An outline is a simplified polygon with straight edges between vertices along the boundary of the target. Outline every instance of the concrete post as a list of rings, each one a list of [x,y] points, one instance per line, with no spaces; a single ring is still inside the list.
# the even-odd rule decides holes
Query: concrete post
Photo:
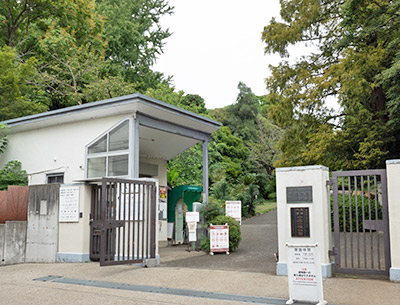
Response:
[[[323,277],[331,277],[333,273],[333,263],[330,262],[328,251],[332,249],[332,236],[330,213],[329,189],[326,183],[329,179],[329,168],[318,165],[316,166],[310,166],[283,168],[276,168],[277,190],[278,236],[278,247],[279,261],[277,264],[277,275],[287,275],[288,250],[287,252],[286,242],[293,244],[309,244],[318,243],[318,247]]]
[[[136,117],[136,112],[133,117],[130,118],[130,124],[131,128],[130,132],[129,151],[129,170],[128,174],[130,178],[139,178],[139,122],[137,118]]]
[[[390,281],[400,281],[400,242],[399,244],[400,236],[400,184],[399,180],[400,174],[400,160],[386,160],[387,178],[388,202],[389,223],[390,241],[391,266],[390,271]]]
[[[209,196],[208,189],[208,141],[203,141],[202,149],[203,153],[203,203],[207,204],[208,202],[208,194]]]

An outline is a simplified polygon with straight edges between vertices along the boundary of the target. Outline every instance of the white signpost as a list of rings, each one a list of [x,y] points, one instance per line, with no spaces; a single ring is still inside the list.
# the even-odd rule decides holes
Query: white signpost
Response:
[[[210,228],[210,254],[213,255],[215,251],[216,252],[226,252],[226,254],[229,254],[229,227],[227,224],[223,225],[212,225],[211,223]]]
[[[60,206],[59,213],[59,222],[79,222],[79,187],[60,187],[60,191],[59,202]]]
[[[321,270],[321,266],[319,261],[318,244],[311,244],[299,245],[286,243],[288,250],[288,281],[290,298],[285,304],[292,304],[296,301],[314,302],[318,305],[324,305],[328,303],[324,300]]]
[[[226,201],[225,204],[225,210],[226,216],[228,216],[232,217],[238,221],[241,225],[241,201]]]
[[[196,233],[197,225],[197,221],[198,223],[200,219],[199,214],[199,212],[186,212],[185,218],[187,223],[189,234],[189,242],[193,242],[197,241]]]

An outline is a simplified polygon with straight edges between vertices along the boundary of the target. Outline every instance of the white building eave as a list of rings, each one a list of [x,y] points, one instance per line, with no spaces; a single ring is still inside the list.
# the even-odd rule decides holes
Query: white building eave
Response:
[[[135,113],[141,113],[145,115],[162,121],[169,122],[183,126],[190,126],[190,128],[206,134],[210,134],[219,129],[222,124],[216,121],[183,109],[146,96],[141,94],[134,94],[125,96],[94,102],[41,113],[0,122],[10,127],[9,133],[21,132],[27,130],[37,129],[66,124],[87,120],[117,115],[127,115]]]

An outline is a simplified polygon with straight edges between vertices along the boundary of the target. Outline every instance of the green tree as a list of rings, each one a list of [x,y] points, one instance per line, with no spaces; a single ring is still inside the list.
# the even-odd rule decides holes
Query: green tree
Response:
[[[21,162],[17,161],[9,161],[0,171],[0,190],[7,190],[8,186],[11,185],[28,185],[28,178],[27,174],[25,170],[22,170],[22,167]]]
[[[64,2],[61,0],[27,0],[23,1],[13,0],[2,1],[0,8],[0,45],[7,45],[11,47],[20,46],[26,42],[26,33],[30,31],[30,26],[35,23],[39,19],[43,19],[55,14],[56,13],[55,4]]]
[[[151,67],[155,62],[158,55],[162,54],[165,41],[171,34],[168,29],[163,29],[160,24],[160,18],[166,15],[171,15],[173,9],[166,0],[96,0],[96,10],[103,16],[105,16],[105,26],[104,39],[108,41],[108,44],[105,55],[110,64],[108,67],[109,74],[115,76],[122,75],[125,81],[136,84],[140,91],[144,91],[148,88],[153,88],[162,80],[162,74],[151,71]]]
[[[233,135],[240,136],[245,143],[255,140],[257,131],[256,124],[257,117],[260,109],[260,98],[255,95],[244,83],[240,82],[238,85],[239,92],[237,98],[236,103],[226,107],[224,110],[225,114],[218,113],[218,111],[213,112],[215,113],[218,120],[219,120],[232,131]]]
[[[33,58],[29,59],[22,64],[16,53],[15,49],[7,46],[0,47],[0,122],[1,121],[25,115],[28,115],[46,111],[47,106],[31,102],[29,98],[29,91],[30,93],[29,83],[35,78],[35,66],[36,60]]]
[[[322,163],[334,169],[378,167],[383,166],[386,158],[399,156],[397,147],[399,138],[397,127],[393,123],[396,119],[392,117],[398,104],[391,94],[397,91],[390,86],[396,78],[396,64],[398,59],[400,18],[398,14],[400,1],[366,0],[362,1],[350,0],[343,1],[295,0],[281,2],[281,23],[273,19],[264,29],[262,37],[266,44],[266,53],[277,53],[287,57],[291,45],[308,44],[313,46],[313,52],[299,58],[292,64],[284,60],[277,66],[271,67],[272,75],[266,82],[271,93],[269,97],[272,105],[268,109],[269,114],[285,131],[279,146],[282,153],[279,165],[297,165],[313,163]],[[325,106],[325,102],[336,98],[340,106],[340,111],[336,112]]]
[[[7,135],[6,137],[6,132],[5,132],[7,128],[4,124],[0,124],[0,154],[3,153],[6,148],[8,144]]]

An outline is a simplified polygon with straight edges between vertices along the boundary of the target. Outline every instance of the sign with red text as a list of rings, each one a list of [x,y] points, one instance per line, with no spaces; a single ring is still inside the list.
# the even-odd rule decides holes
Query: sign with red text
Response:
[[[211,253],[216,252],[229,252],[229,226],[227,225],[212,225],[211,223],[210,228],[210,251]]]
[[[288,276],[290,300],[285,304],[291,304],[295,301],[301,301],[312,302],[320,304],[327,304],[323,299],[323,291],[321,269],[317,245],[291,245],[287,243],[288,249]]]

